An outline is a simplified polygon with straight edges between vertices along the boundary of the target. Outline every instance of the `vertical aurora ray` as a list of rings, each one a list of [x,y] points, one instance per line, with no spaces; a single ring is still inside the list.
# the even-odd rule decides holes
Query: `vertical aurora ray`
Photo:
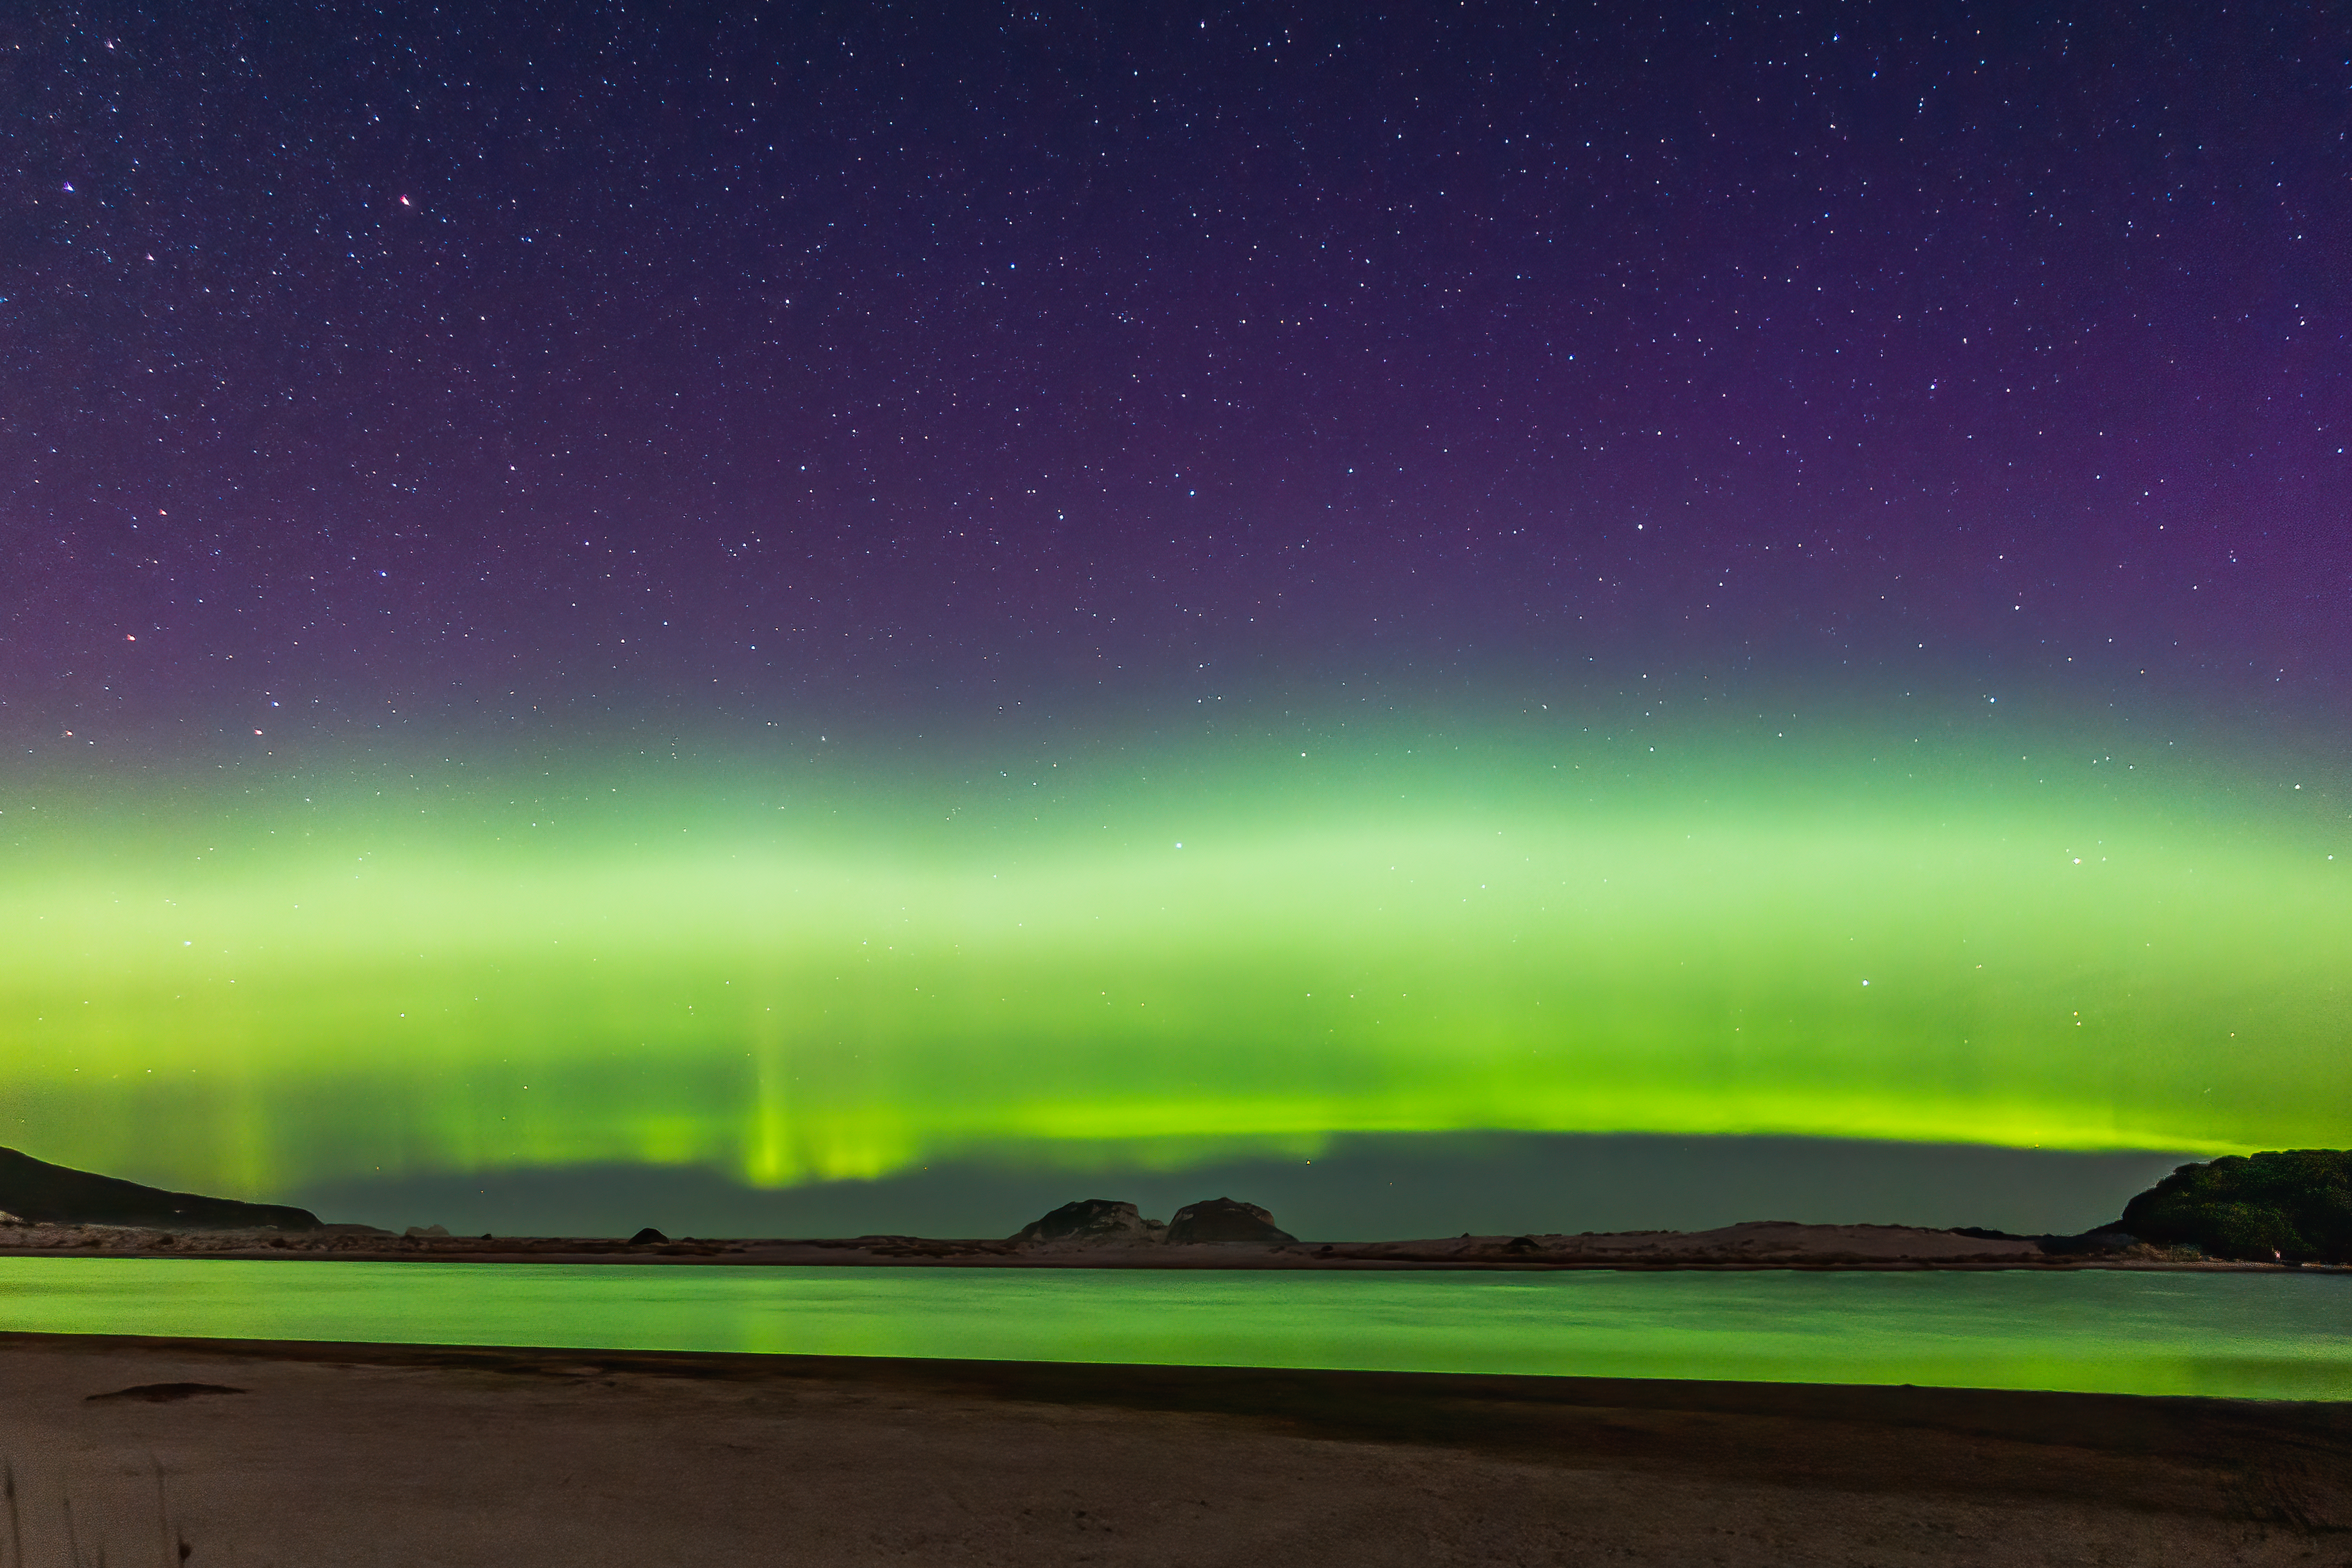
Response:
[[[312,801],[184,813],[128,837],[75,825],[20,841],[0,902],[0,1123],[46,1157],[179,1185],[257,1192],[363,1173],[625,1162],[718,1166],[760,1186],[880,1174],[972,1154],[1079,1166],[1113,1158],[1169,1167],[1260,1150],[1313,1151],[1346,1133],[1492,1131],[1793,1134],[2067,1147],[2228,1150],[2352,1139],[2352,1069],[2338,969],[2352,927],[2339,867],[2307,823],[2170,810],[2162,795],[1946,783],[1865,800],[1711,755],[1679,789],[1591,789],[1580,768],[1520,748],[1450,795],[1360,756],[1339,782],[1235,764],[1208,788],[1135,791],[1099,778],[969,829],[916,791],[768,802],[753,768],[659,789],[563,781],[568,806],[416,815]]]

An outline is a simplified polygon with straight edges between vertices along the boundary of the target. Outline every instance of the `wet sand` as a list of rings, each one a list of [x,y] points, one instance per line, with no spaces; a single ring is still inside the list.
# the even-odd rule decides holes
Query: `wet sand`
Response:
[[[963,1564],[1820,1563],[2352,1564],[2352,1406],[1907,1388],[152,1340],[0,1334],[0,1456],[14,1472],[23,1563],[137,1563],[246,1564]]]

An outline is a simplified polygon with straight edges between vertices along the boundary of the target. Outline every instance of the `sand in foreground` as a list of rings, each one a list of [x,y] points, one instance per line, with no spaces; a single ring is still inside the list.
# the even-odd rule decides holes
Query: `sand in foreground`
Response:
[[[172,1564],[995,1564],[1814,1563],[2352,1564],[2352,1406],[1891,1388],[457,1349],[0,1335],[0,1456],[13,1469],[25,1563]]]

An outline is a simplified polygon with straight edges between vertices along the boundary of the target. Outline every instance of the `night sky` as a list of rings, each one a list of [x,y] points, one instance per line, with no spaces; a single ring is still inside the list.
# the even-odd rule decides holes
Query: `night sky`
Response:
[[[2352,57],[2326,7],[1288,7],[29,5],[0,22],[0,827],[18,875],[0,1027],[37,1045],[0,1086],[27,1150],[181,1184],[294,1193],[525,1170],[700,1169],[764,1188],[900,1176],[934,1158],[1167,1175],[1370,1140],[1363,1168],[1426,1170],[1399,1136],[1538,1137],[1703,1135],[1767,1184],[1797,1137],[1930,1145],[2191,1153],[2352,1137],[2336,965],[2352,635]],[[1372,861],[1484,874],[1462,842],[1533,833],[1525,866],[1660,865],[1640,912],[1588,907],[1548,940],[1619,956],[1591,972],[1512,946],[1559,914],[1532,880],[1472,929],[1371,891]],[[1308,1048],[1286,997],[1450,954],[1478,995],[1415,1018],[1418,1046]],[[819,951],[878,908],[883,862],[916,908],[904,930],[964,1012],[921,1019]],[[644,982],[625,1004],[495,940],[588,907]],[[1847,1017],[1822,955],[1876,930],[1919,995],[1903,1030]],[[670,984],[700,1018],[751,969],[806,1019],[668,1037],[629,1009]],[[1091,1035],[1064,1003],[1116,977],[1195,1007],[1190,1033]],[[563,1133],[485,1133],[496,1071],[525,1060],[566,1087]],[[419,1043],[335,1012],[355,984],[402,1019],[506,986],[503,1018]],[[1768,992],[1790,1021],[1769,1061],[1693,1057],[1698,1033]],[[1937,967],[2008,918],[2031,983],[1964,998]],[[628,923],[659,888],[724,929],[674,960]],[[2127,840],[2137,882],[2103,893],[2045,889],[2041,866]],[[1550,1079],[1502,1062],[1582,1005],[1609,1016]],[[389,879],[330,918],[292,915],[331,861]],[[1231,855],[1185,882],[1135,857],[1192,831]],[[719,918],[778,880],[827,889],[772,926]],[[1824,858],[1859,811],[1908,882]],[[1118,936],[1037,936],[1018,913],[1104,909]],[[1745,857],[1724,880],[1651,851],[1712,834]],[[2132,1019],[2034,1078],[2086,1009]],[[1014,1024],[965,1025],[1002,974],[1026,975]],[[229,1082],[165,1106],[122,1085],[157,1073]],[[142,956],[166,938],[219,961],[184,984]],[[2102,1166],[2079,1219],[2095,1223],[2137,1184]],[[1377,1211],[1332,1198],[1329,1225],[1378,1230]],[[209,932],[163,928],[208,897]]]

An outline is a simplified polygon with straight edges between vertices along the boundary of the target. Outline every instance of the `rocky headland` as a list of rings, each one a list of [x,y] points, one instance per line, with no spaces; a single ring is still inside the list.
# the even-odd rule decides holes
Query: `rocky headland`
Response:
[[[2217,1257],[2304,1263],[2352,1264],[2352,1151],[2294,1150],[2231,1156],[2181,1166],[2128,1204],[2117,1227],[2156,1243],[2192,1247]]]

